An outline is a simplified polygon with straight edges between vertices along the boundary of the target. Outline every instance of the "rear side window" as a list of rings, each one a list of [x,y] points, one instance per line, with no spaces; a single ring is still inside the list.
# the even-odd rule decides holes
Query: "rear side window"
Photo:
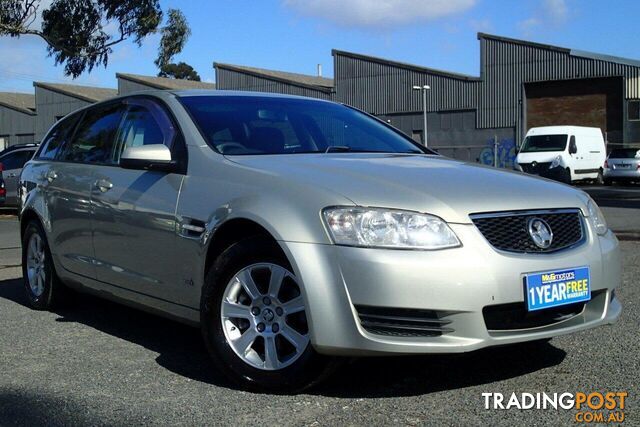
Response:
[[[32,150],[22,150],[9,153],[2,157],[0,157],[0,163],[2,163],[4,170],[21,169],[27,161],[29,161],[33,155],[34,151]]]
[[[118,127],[123,114],[123,107],[121,103],[100,106],[87,111],[78,126],[72,139],[65,149],[61,159],[65,161],[84,163],[105,164],[113,164],[113,158],[114,142]]]
[[[69,138],[74,127],[77,122],[77,114],[57,124],[47,135],[41,145],[38,157],[39,159],[50,160],[55,158],[67,139]]]

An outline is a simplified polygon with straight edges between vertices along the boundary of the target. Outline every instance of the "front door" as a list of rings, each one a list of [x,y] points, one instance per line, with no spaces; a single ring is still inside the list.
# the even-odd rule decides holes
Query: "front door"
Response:
[[[115,144],[110,166],[102,166],[96,169],[95,185],[92,191],[93,219],[93,241],[95,252],[98,280],[137,292],[173,301],[179,301],[179,291],[182,286],[175,263],[176,227],[176,207],[183,175],[166,172],[123,169],[117,166],[122,152],[128,147],[153,144],[165,144],[171,148],[177,135],[176,128],[164,108],[148,98],[133,98],[125,101],[128,105]]]

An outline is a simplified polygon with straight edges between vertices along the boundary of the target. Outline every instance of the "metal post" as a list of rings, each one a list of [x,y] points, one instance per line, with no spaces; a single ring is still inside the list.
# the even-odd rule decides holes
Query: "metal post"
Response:
[[[494,135],[494,167],[497,168],[498,166],[498,140],[497,135]]]
[[[423,109],[424,139],[424,143],[425,147],[428,146],[428,137],[427,116],[427,89],[423,87],[422,91],[423,95]]]

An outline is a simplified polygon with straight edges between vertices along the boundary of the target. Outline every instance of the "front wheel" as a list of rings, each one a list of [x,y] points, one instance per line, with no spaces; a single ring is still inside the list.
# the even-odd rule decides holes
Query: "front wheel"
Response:
[[[570,168],[566,168],[565,173],[565,183],[572,186],[573,182],[571,175],[571,170]]]
[[[204,340],[211,356],[222,372],[244,387],[273,392],[297,392],[310,386],[326,375],[333,364],[331,359],[316,353],[311,344],[306,305],[298,281],[285,257],[276,243],[262,238],[252,238],[235,244],[225,251],[216,261],[206,276],[201,305],[201,324]]]

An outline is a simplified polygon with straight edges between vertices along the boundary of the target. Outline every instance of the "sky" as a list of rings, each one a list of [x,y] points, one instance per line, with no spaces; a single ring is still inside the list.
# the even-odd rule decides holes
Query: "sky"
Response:
[[[464,74],[479,75],[479,44],[476,33],[481,32],[640,60],[640,31],[638,27],[640,0],[321,0],[161,0],[162,9],[179,8],[186,16],[193,32],[184,50],[174,60],[188,62],[197,70],[203,81],[215,82],[213,61],[315,75],[317,64],[322,64],[324,76],[333,76],[332,49],[345,50]],[[115,46],[107,68],[100,67],[74,80],[64,75],[62,66],[55,66],[53,59],[47,56],[46,47],[42,40],[33,36],[0,39],[0,91],[33,92],[33,80],[116,88],[115,72],[155,75],[158,71],[152,61],[156,58],[159,36],[151,35],[140,46],[127,42]]]

